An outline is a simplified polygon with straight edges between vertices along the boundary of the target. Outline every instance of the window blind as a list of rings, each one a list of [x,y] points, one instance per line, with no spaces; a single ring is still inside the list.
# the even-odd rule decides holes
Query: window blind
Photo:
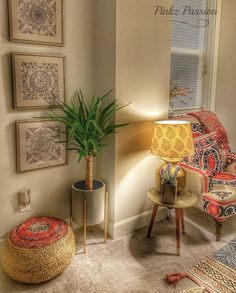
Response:
[[[171,68],[170,89],[177,87],[186,87],[190,89],[191,93],[186,98],[174,98],[174,109],[187,108],[202,107],[203,70],[204,68],[204,52],[205,34],[206,28],[202,26],[205,24],[204,19],[207,17],[203,15],[193,15],[192,11],[194,11],[206,8],[206,0],[173,0],[174,9],[178,9],[178,15],[173,15],[172,45],[171,60]]]

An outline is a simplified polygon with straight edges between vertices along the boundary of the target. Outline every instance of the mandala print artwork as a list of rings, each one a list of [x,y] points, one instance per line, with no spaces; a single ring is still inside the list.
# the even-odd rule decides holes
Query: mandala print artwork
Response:
[[[65,128],[63,124],[57,122],[43,121],[17,121],[17,139],[18,137],[17,145],[18,149],[17,153],[18,157],[18,172],[22,172],[35,169],[58,165],[62,165],[66,163],[65,144],[60,142],[65,140]]]
[[[64,101],[65,97],[64,74],[64,56],[58,55],[53,55],[35,54],[27,55],[23,53],[12,53],[13,69],[14,98],[14,109],[31,108],[46,108],[50,106],[55,106],[57,105],[56,101]]]
[[[22,86],[22,96],[23,100],[38,100],[43,99],[47,100],[49,104],[53,103],[53,98],[59,99],[58,78],[58,64],[48,63],[44,63],[40,64],[35,62],[22,62],[21,66]]]
[[[26,160],[27,164],[48,164],[50,161],[57,160],[61,157],[61,149],[60,144],[56,143],[60,140],[60,126],[43,126],[36,128],[27,128],[25,133],[26,139]]]
[[[63,6],[64,0],[9,0],[10,23],[11,39],[12,41],[27,42],[31,43],[48,44],[62,46],[63,44]]]
[[[19,0],[17,3],[17,9],[19,21],[18,24],[18,28],[21,33],[42,35],[56,37],[56,0]]]

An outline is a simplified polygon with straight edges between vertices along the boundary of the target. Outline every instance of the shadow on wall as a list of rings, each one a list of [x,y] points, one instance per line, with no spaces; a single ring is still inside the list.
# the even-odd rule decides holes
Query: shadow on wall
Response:
[[[116,137],[116,161],[120,163],[117,166],[117,175],[116,179],[120,184],[122,180],[140,171],[144,170],[145,166],[147,167],[155,161],[155,157],[150,155],[150,149],[153,132],[153,127],[154,121],[147,121],[143,122],[133,122],[121,130],[119,134]]]
[[[116,137],[116,206],[121,208],[116,208],[116,221],[118,222],[129,219],[132,223],[132,217],[140,216],[143,213],[150,210],[150,203],[146,197],[146,193],[154,184],[154,176],[156,167],[157,167],[159,158],[150,154],[150,149],[153,132],[153,121],[146,122],[133,122],[123,129],[120,132]],[[124,206],[122,205],[126,202],[132,203],[132,205],[128,204]]]
[[[2,1],[0,1],[0,9],[2,12],[2,17],[0,19],[1,23],[0,24],[1,29],[2,27],[1,33],[2,43],[8,43],[9,41],[9,27],[8,22],[9,24],[8,13],[8,1],[6,0]]]
[[[7,113],[14,112],[13,105],[13,85],[11,69],[11,54],[9,53],[2,55],[1,60],[1,62],[2,66],[1,66],[3,81],[2,79],[3,91],[5,94],[4,96],[5,100],[5,105],[6,111]]]
[[[6,166],[6,171],[8,168],[8,170],[12,176],[16,174],[16,170],[17,168],[16,164],[17,160],[16,155],[16,139],[15,126],[15,122],[9,122],[5,127],[6,142],[8,147],[4,149],[4,158],[2,161],[2,165],[5,164]]]
[[[118,142],[118,153],[122,155],[129,155],[130,153],[143,151],[148,150],[150,149],[153,132],[155,119],[154,121],[136,122],[131,122],[129,125],[122,129],[122,132],[118,134],[117,138]]]
[[[146,102],[141,106],[134,106],[137,104],[133,103],[128,107],[123,109],[119,114],[119,122],[139,121],[140,120],[141,121],[154,122],[155,117],[166,117],[166,108],[164,107],[160,111],[160,108],[155,109],[150,109],[150,105]],[[136,123],[143,123],[141,122],[133,122]],[[124,103],[123,103],[121,100],[121,104],[126,104]]]

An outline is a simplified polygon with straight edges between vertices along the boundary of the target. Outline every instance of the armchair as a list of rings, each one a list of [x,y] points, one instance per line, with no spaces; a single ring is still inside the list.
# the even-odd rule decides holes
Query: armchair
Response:
[[[197,207],[212,216],[215,223],[216,231],[216,240],[219,241],[221,236],[222,225],[224,221],[236,214],[236,153],[232,152],[228,139],[227,133],[217,117],[216,114],[209,111],[199,111],[201,112],[190,113],[186,115],[182,115],[173,119],[187,120],[191,123],[195,147],[195,155],[190,158],[186,158],[181,162],[181,166],[186,170],[186,188],[191,192],[193,192],[199,196],[199,200]]]

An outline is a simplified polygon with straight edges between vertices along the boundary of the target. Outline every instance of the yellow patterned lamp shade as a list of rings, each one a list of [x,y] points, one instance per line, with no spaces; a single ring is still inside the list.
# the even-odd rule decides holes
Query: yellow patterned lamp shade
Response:
[[[159,156],[167,161],[171,161],[176,159],[176,161],[180,161],[182,158],[193,155],[195,151],[193,143],[191,125],[188,121],[167,120],[165,121],[159,121],[155,122],[154,127],[154,133],[152,141],[151,149],[151,153]]]
[[[160,173],[162,168],[166,168],[168,161],[172,166],[170,171],[174,173],[177,167],[179,162],[185,157],[193,155],[195,151],[193,143],[192,135],[191,126],[190,122],[185,121],[169,120],[164,121],[159,121],[155,122],[154,127],[154,133],[152,141],[151,150],[152,154],[160,156],[165,162],[156,170],[155,180],[157,188],[160,192],[161,182],[161,177]],[[176,177],[177,181],[177,188],[178,192],[185,189],[186,183],[186,175],[184,170],[181,167]]]

